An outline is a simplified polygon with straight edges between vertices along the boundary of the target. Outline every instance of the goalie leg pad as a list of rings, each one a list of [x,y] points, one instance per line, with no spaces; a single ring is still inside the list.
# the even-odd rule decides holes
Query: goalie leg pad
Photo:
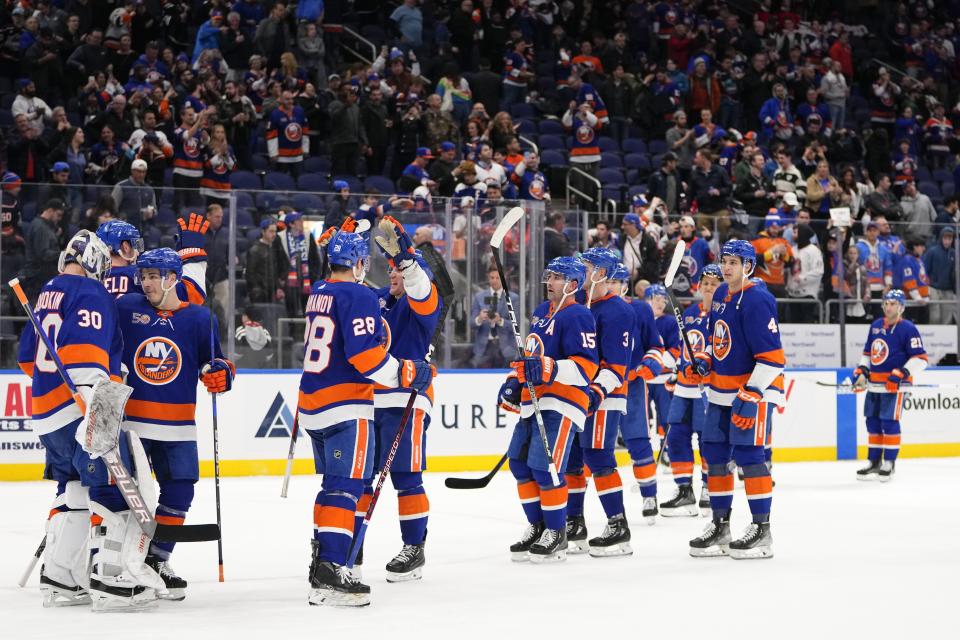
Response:
[[[90,603],[89,592],[88,542],[90,530],[87,506],[87,492],[78,481],[66,482],[65,491],[57,496],[46,526],[47,533],[40,582],[44,607],[85,605]]]
[[[144,562],[149,544],[149,539],[142,531],[130,511],[114,512],[91,499],[90,508],[94,515],[92,519],[94,523],[91,545],[93,550],[90,588],[94,611],[136,610],[154,607],[158,594],[167,591],[162,578]]]

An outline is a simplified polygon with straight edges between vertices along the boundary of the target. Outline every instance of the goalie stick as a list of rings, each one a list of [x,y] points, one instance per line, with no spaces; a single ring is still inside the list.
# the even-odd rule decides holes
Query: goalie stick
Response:
[[[118,444],[102,455],[103,459],[123,498],[134,515],[142,531],[151,539],[170,542],[184,542],[207,541],[218,539],[221,534],[218,525],[173,525],[159,524],[147,506],[133,478],[122,462]],[[66,370],[50,338],[43,330],[35,313],[32,308],[18,279],[15,278],[8,283],[25,311],[36,333],[43,343],[51,359],[82,413],[86,414],[86,404]]]

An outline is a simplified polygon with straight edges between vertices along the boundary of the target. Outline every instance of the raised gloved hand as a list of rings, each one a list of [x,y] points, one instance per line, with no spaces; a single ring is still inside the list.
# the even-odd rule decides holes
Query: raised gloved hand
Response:
[[[886,392],[897,393],[903,383],[908,383],[910,380],[909,370],[897,368],[890,372],[885,385]]]
[[[398,220],[390,216],[384,216],[379,225],[382,234],[375,237],[376,242],[385,256],[395,268],[402,269],[406,263],[415,259],[415,250],[412,241]]]
[[[235,335],[237,341],[245,340],[252,350],[257,351],[262,349],[271,342],[271,337],[268,331],[259,323],[251,321],[247,321],[237,328]]]
[[[340,228],[341,231],[349,233],[355,233],[357,228],[357,219],[351,216],[347,216],[342,222]]]
[[[870,370],[868,367],[861,365],[856,368],[853,373],[853,391],[857,393],[865,391],[868,387],[869,383]]]
[[[423,360],[412,360],[404,359],[399,361],[399,386],[402,387],[415,389],[418,393],[425,391],[430,385],[436,374],[436,370],[434,366]]]
[[[498,405],[507,412],[516,413],[520,413],[521,391],[522,386],[518,379],[514,376],[509,376],[506,381],[502,384],[498,394]]]
[[[235,365],[229,360],[222,358],[215,358],[212,363],[208,363],[203,366],[201,370],[201,381],[204,385],[209,393],[222,393],[228,391],[232,388],[232,382],[236,374]]]
[[[651,380],[662,372],[663,364],[658,358],[648,354],[643,357],[638,368],[638,375],[646,381]]]
[[[190,213],[186,219],[178,217],[178,223],[180,231],[176,238],[176,249],[183,263],[205,260],[207,255],[205,250],[206,240],[205,235],[211,225],[203,213]]]
[[[598,384],[591,384],[588,388],[587,392],[588,398],[588,404],[587,415],[588,417],[594,414],[600,407],[606,395],[603,389]]]
[[[517,378],[521,384],[526,384],[528,381],[534,385],[551,384],[555,379],[557,375],[557,368],[555,359],[545,356],[526,356],[517,361],[511,362],[510,367],[517,372]]]
[[[753,387],[745,386],[747,387],[741,387],[732,405],[731,418],[731,422],[738,428],[744,430],[751,429],[756,422],[760,403],[764,399],[760,390]]]
[[[338,231],[338,226],[332,225],[326,228],[321,235],[317,240],[318,247],[325,248],[333,238]]]

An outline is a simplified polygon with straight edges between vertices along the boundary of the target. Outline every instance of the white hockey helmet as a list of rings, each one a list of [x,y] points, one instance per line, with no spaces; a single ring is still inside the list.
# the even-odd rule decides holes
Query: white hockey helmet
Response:
[[[74,235],[67,244],[66,248],[59,254],[58,271],[62,273],[67,264],[76,263],[84,270],[86,276],[101,282],[109,275],[111,268],[111,252],[109,247],[92,232],[88,230],[81,230]]]

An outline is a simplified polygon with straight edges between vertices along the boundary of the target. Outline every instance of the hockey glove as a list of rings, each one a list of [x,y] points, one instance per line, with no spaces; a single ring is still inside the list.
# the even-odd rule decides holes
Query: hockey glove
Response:
[[[396,269],[402,269],[407,262],[415,259],[415,251],[412,241],[400,223],[394,218],[390,216],[384,216],[378,226],[384,235],[375,237],[376,242],[385,256]]]
[[[648,354],[643,357],[638,368],[638,375],[646,381],[651,380],[662,372],[663,364],[657,357]]]
[[[712,357],[709,353],[700,351],[694,354],[694,361],[693,366],[699,376],[704,377],[708,375],[712,368]]]
[[[732,404],[731,421],[735,427],[743,430],[747,430],[753,427],[756,422],[759,406],[763,399],[761,391],[753,387],[741,387],[737,395]]]
[[[351,216],[347,216],[343,221],[340,226],[340,230],[347,233],[355,233],[357,226],[357,219]]]
[[[555,379],[557,375],[557,368],[555,359],[545,356],[526,356],[521,359],[510,364],[510,367],[516,371],[517,377],[521,384],[526,384],[528,381],[534,385],[551,384]]]
[[[235,331],[235,337],[237,341],[241,341],[245,340],[252,350],[257,351],[262,349],[271,342],[271,337],[269,333],[260,323],[249,321],[244,323]]]
[[[520,413],[521,384],[516,377],[510,376],[503,384],[498,393],[498,405],[507,412],[516,413]]]
[[[853,391],[857,393],[865,391],[868,388],[870,372],[869,368],[861,365],[856,368],[853,373],[854,382],[853,383]]]
[[[317,243],[320,248],[325,248],[329,243],[332,239],[334,235],[338,232],[338,228],[334,225],[329,226],[331,227],[326,228],[319,238],[317,239]]]
[[[430,385],[436,374],[436,369],[429,363],[423,360],[409,360],[405,359],[399,361],[399,375],[400,387],[410,388],[414,389],[419,393],[424,392]]]
[[[664,386],[667,392],[672,394],[675,389],[677,380],[677,376],[675,374],[670,376],[665,383]]]
[[[222,393],[228,391],[232,388],[232,381],[236,374],[235,366],[231,361],[221,358],[217,358],[211,363],[205,364],[201,370],[201,381],[204,385],[209,393]]]
[[[602,388],[596,384],[591,384],[588,388],[587,392],[588,398],[588,403],[587,416],[589,417],[597,412],[605,398],[605,394]]]
[[[210,224],[204,214],[190,213],[187,219],[177,218],[180,231],[176,239],[176,245],[177,251],[183,263],[195,262],[205,260],[207,255],[205,250],[206,240],[205,235],[209,229]]]
[[[901,369],[897,368],[890,372],[885,385],[886,392],[897,393],[903,383],[909,383],[910,379],[910,373],[905,369]]]

